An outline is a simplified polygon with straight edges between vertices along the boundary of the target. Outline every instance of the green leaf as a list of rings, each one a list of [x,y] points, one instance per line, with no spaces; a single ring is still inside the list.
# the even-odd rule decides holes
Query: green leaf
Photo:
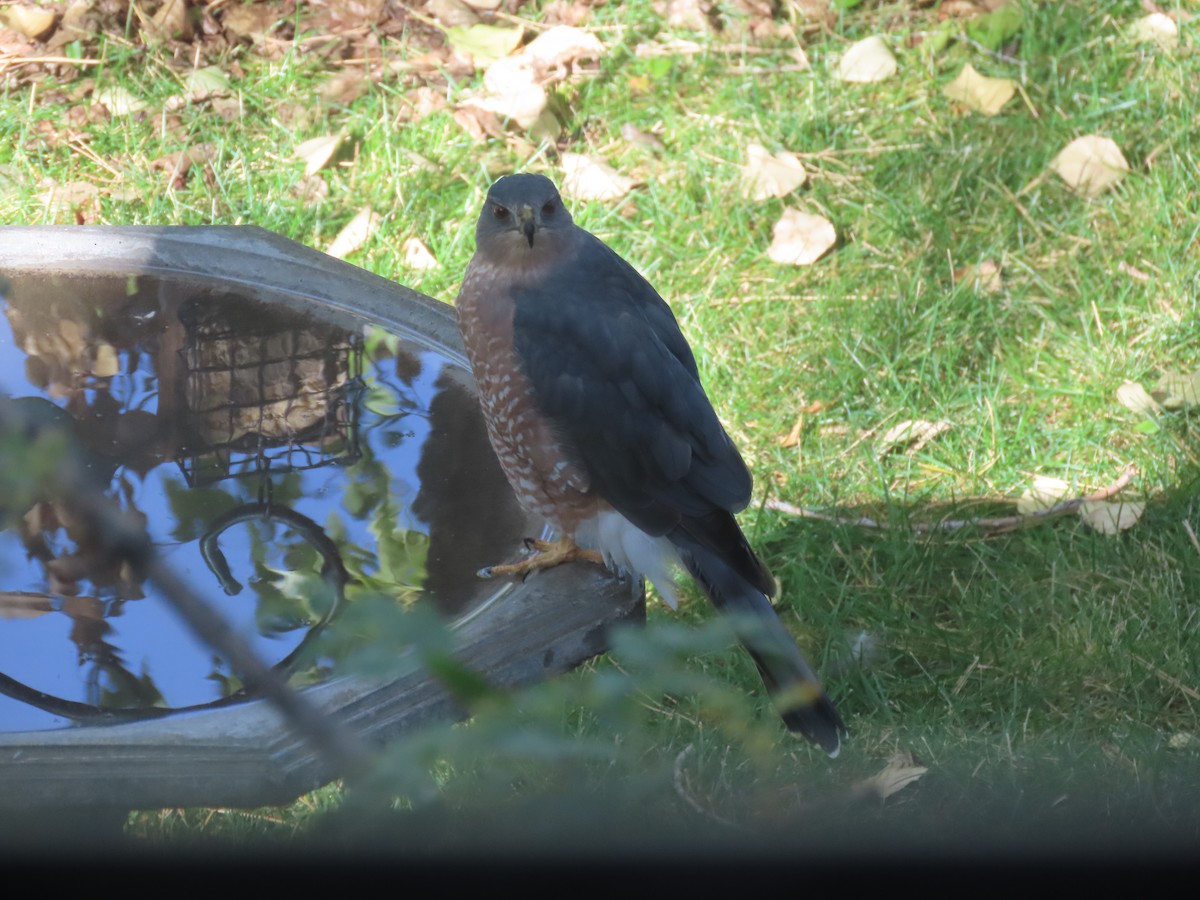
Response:
[[[943,51],[955,36],[958,30],[958,25],[952,20],[945,20],[926,33],[920,48],[930,56],[935,56]]]
[[[1014,3],[1009,3],[985,15],[969,20],[966,25],[968,36],[977,43],[990,50],[995,50],[1018,34],[1021,29],[1023,16],[1020,7]]]
[[[669,75],[675,63],[674,59],[668,56],[654,57],[649,62],[648,67],[651,78],[655,80],[659,80],[664,78]]]
[[[492,62],[508,55],[519,45],[523,36],[523,29],[477,24],[470,26],[453,26],[447,29],[446,38],[455,51],[470,56],[477,67],[485,67]]]
[[[222,70],[215,66],[208,66],[193,71],[186,80],[186,89],[190,94],[227,92],[232,90],[231,82]]]

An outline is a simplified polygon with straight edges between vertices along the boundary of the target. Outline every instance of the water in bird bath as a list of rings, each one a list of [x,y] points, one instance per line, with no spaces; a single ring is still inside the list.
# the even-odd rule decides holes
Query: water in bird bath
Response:
[[[338,663],[299,652],[320,628],[336,628],[338,612],[367,590],[396,598],[396,604],[430,603],[459,620],[486,606],[505,587],[477,580],[477,568],[514,555],[527,526],[491,454],[463,369],[447,355],[368,325],[341,326],[183,278],[116,276],[14,278],[0,286],[0,397],[26,439],[4,465],[30,464],[19,455],[51,443],[124,511],[141,517],[162,558],[221,613],[270,663],[288,667],[299,684],[327,677]],[[98,550],[53,491],[43,488],[32,496],[0,498],[0,731],[35,730],[91,721],[108,721],[237,701],[241,685],[226,663],[196,640],[155,589]]]

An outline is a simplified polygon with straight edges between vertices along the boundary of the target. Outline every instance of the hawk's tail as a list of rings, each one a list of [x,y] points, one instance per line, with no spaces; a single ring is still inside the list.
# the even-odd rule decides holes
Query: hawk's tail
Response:
[[[759,673],[788,729],[804,736],[835,757],[839,751],[841,736],[847,732],[846,726],[822,687],[819,680],[779,618],[766,594],[732,567],[722,555],[677,530],[670,537],[679,550],[685,568],[701,586],[716,608],[728,616],[735,631],[757,666]],[[739,531],[745,553],[753,555]]]

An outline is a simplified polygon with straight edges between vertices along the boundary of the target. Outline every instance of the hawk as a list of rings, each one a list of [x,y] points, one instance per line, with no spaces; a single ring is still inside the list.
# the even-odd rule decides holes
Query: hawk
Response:
[[[488,193],[476,226],[476,248],[457,299],[458,320],[478,388],[489,440],[522,507],[547,519],[562,539],[521,563],[494,567],[487,574],[519,574],[579,557],[599,561],[620,575],[650,580],[672,608],[678,602],[672,572],[686,569],[718,610],[729,616],[736,633],[752,657],[786,725],[836,756],[845,725],[770,602],[777,585],[733,518],[751,499],[752,477],[703,390],[693,354],[668,305],[636,269],[594,235],[575,225],[551,179],[536,174],[515,174],[498,179]]]

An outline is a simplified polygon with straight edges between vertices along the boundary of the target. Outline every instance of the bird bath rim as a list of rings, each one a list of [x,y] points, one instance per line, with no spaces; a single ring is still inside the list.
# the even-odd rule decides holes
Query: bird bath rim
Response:
[[[219,709],[186,712],[141,722],[0,735],[0,810],[66,807],[250,806],[285,802],[338,776],[323,758],[287,728],[274,708],[261,699]],[[0,275],[144,275],[212,282],[349,327],[375,324],[449,358],[469,378],[452,307],[257,227],[219,226],[17,226],[0,228]],[[644,616],[644,597],[592,567],[566,566],[510,588],[503,603],[489,602],[455,624],[461,658],[496,684],[528,683],[569,668],[605,649],[605,633],[612,623]],[[428,721],[461,716],[451,697],[411,661],[410,670],[385,683],[344,675],[302,693],[363,738],[384,741]]]

